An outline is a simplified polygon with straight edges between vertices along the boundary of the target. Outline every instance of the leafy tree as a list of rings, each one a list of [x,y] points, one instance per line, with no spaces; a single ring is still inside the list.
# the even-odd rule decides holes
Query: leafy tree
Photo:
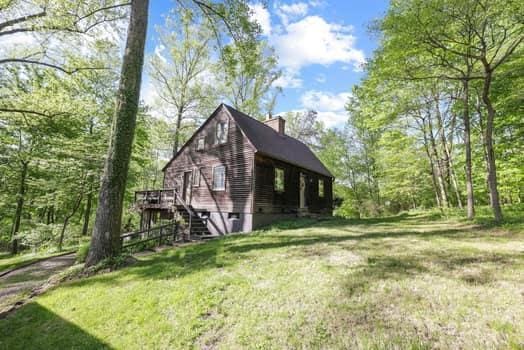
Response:
[[[202,115],[208,114],[211,109],[216,107],[218,98],[213,77],[214,70],[210,52],[214,35],[209,23],[204,19],[199,23],[195,23],[193,14],[189,11],[183,11],[179,13],[173,12],[166,18],[165,25],[157,30],[160,44],[163,50],[151,56],[149,60],[150,64],[149,69],[152,80],[158,94],[158,100],[168,116],[174,115],[173,146],[172,144],[173,155],[177,152],[183,138],[182,132],[184,127],[195,127],[195,121],[200,120]]]

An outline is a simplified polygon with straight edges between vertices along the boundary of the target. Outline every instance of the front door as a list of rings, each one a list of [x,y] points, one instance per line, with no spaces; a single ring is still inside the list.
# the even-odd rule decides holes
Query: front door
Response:
[[[300,176],[300,187],[299,191],[300,195],[300,208],[302,209],[306,207],[306,175],[301,173]]]
[[[182,196],[183,200],[187,203],[189,203],[191,194],[191,178],[192,172],[190,171],[184,173],[183,184]]]

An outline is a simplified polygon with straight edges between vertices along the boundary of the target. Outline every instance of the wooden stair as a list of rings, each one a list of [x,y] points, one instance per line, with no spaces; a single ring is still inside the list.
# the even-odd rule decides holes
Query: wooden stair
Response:
[[[186,229],[190,229],[190,239],[195,239],[197,240],[214,238],[215,236],[210,233],[207,227],[207,219],[199,216],[194,210],[191,206],[187,207],[180,205],[175,206],[176,215],[178,216],[179,220],[183,222]]]

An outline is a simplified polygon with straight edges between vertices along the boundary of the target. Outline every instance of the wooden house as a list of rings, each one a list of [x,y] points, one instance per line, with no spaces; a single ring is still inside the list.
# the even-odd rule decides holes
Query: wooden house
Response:
[[[285,134],[285,120],[280,117],[272,118],[262,122],[222,103],[163,168],[164,176],[163,189],[136,192],[136,206],[142,211],[142,226],[149,225],[153,216],[168,218],[178,215],[191,225],[191,234],[218,235],[241,231],[247,232],[282,219],[306,215],[331,215],[333,199],[332,191],[333,177],[331,173],[305,144]]]

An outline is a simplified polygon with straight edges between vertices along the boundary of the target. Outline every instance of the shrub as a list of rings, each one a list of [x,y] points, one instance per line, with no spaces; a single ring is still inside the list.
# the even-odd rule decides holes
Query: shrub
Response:
[[[84,263],[87,257],[89,251],[90,245],[89,241],[88,243],[81,244],[79,247],[76,254],[76,262],[79,263]]]

